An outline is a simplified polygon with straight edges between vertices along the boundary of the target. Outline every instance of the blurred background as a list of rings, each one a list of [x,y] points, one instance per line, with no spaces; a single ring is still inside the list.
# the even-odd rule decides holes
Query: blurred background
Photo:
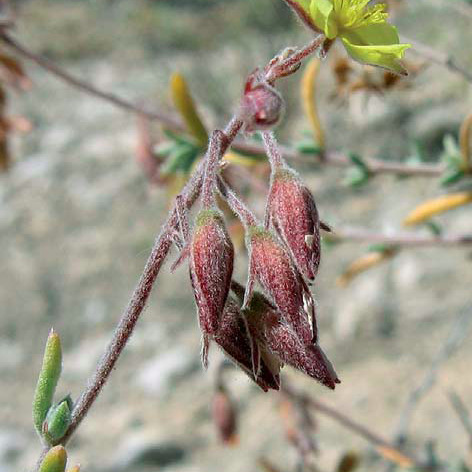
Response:
[[[136,160],[137,117],[68,86],[26,60],[23,64],[32,85],[27,92],[8,92],[9,113],[26,117],[33,126],[28,133],[11,137],[11,168],[0,177],[0,421],[0,472],[32,469],[41,448],[31,421],[31,403],[46,337],[52,326],[60,333],[64,350],[64,367],[57,398],[68,393],[77,398],[97,362],[133,290],[167,210],[170,191],[166,185],[151,185]],[[447,396],[452,388],[472,410],[472,344],[468,330],[472,309],[471,249],[450,247],[404,249],[393,259],[359,276],[344,288],[335,282],[349,264],[368,251],[368,243],[326,244],[314,292],[318,302],[321,342],[343,382],[333,393],[288,367],[284,370],[292,384],[392,440],[409,398],[440,357],[433,384],[409,418],[407,449],[424,458],[434,443],[439,459],[455,465],[468,458],[469,440]],[[186,267],[171,275],[167,266],[158,278],[149,305],[108,384],[68,448],[72,464],[81,463],[83,472],[112,471],[246,472],[263,470],[257,460],[265,456],[282,472],[296,470],[297,452],[287,441],[280,415],[280,396],[275,393],[263,394],[238,370],[226,370],[225,381],[239,414],[238,444],[223,448],[210,416],[216,369],[222,355],[212,348],[209,372],[203,372],[199,357],[200,336]],[[174,113],[169,90],[170,74],[180,72],[187,81],[208,129],[224,126],[236,107],[247,75],[283,48],[305,44],[310,37],[281,0],[78,1],[38,0],[18,3],[15,36],[36,53],[43,54],[73,74],[121,97]],[[342,86],[338,74],[345,52],[336,47],[322,67],[316,90],[318,107],[329,149],[397,162],[438,162],[444,155],[444,139],[456,140],[461,123],[472,110],[471,83],[411,51],[406,54],[411,77],[380,93],[365,87]],[[345,168],[294,163],[315,195],[321,217],[335,228],[351,226],[388,234],[402,232],[402,220],[419,203],[444,193],[438,178],[377,176],[358,189],[346,184]],[[392,2],[394,19],[401,33],[455,57],[467,70],[472,70],[472,6],[459,0],[408,0]],[[329,419],[315,414],[318,453],[313,459],[319,470],[333,470],[346,451],[356,451],[362,458],[360,470],[385,470],[385,463],[364,440]],[[279,83],[288,108],[277,134],[284,146],[306,141],[310,128],[299,101],[300,73]],[[471,234],[472,216],[470,205],[437,218],[446,233]],[[255,191],[247,196],[253,208],[262,215],[264,200]],[[247,259],[243,250],[238,254],[237,276],[244,281]],[[383,73],[351,64],[357,78]],[[158,123],[152,129],[157,141],[165,139]],[[419,227],[411,233],[431,235],[429,228]],[[441,354],[449,341],[454,347],[451,353]]]

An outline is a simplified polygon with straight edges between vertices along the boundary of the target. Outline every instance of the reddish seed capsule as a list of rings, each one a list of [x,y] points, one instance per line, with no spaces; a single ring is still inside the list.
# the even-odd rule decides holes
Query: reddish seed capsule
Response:
[[[217,332],[219,321],[222,315],[229,290],[233,268],[234,250],[233,245],[225,227],[224,221],[219,211],[215,210],[202,210],[197,216],[190,248],[190,274],[198,312],[200,327],[208,344],[208,335],[212,336]],[[204,351],[204,365],[206,362],[206,355]]]
[[[255,276],[270,299],[280,312],[286,321],[303,340],[307,343],[314,341],[316,342],[317,334],[314,303],[310,293],[297,270],[294,266],[289,255],[285,249],[276,239],[273,234],[261,227],[253,226],[248,228],[248,247],[250,251],[250,278]]]
[[[317,274],[320,262],[320,223],[318,213],[313,196],[308,189],[291,169],[283,168],[275,171],[270,191],[268,203],[270,222],[288,248],[300,272],[309,280],[314,280]]]
[[[261,350],[269,351],[279,359],[281,363],[287,364],[308,375],[331,389],[335,389],[335,384],[340,382],[330,362],[317,344],[307,343],[302,340],[277,311],[262,294],[255,292],[249,306],[243,313],[249,331],[256,340]]]
[[[236,409],[224,386],[219,386],[218,389],[213,398],[212,405],[212,417],[220,438],[223,443],[227,445],[234,445],[238,442],[237,433],[237,420]]]
[[[336,373],[331,363],[318,344],[306,344],[300,339],[291,327],[286,324],[283,320],[277,319],[277,315],[271,318],[267,318],[265,332],[268,346],[271,351],[279,357],[281,361],[297,369],[313,378],[329,388],[334,389],[336,383],[340,383]]]
[[[262,359],[260,364],[260,368],[257,376],[254,375],[252,353],[252,341],[249,335],[245,321],[241,314],[239,304],[229,296],[222,318],[221,318],[218,331],[214,337],[215,342],[220,346],[228,357],[235,363],[255,382],[266,392],[270,389],[278,390],[280,385],[279,369],[275,366]]]
[[[275,88],[258,78],[258,71],[250,76],[246,84],[244,94],[241,100],[240,107],[240,115],[245,124],[245,131],[250,132],[258,130],[266,130],[271,128],[279,122],[283,114],[284,108],[284,103],[282,98]]]

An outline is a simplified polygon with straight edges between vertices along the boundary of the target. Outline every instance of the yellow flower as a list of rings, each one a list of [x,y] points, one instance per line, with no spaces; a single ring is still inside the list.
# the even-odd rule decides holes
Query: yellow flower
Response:
[[[403,75],[408,74],[400,62],[405,50],[412,46],[408,44],[400,44],[396,27],[387,22],[388,14],[385,10],[386,4],[369,5],[370,0],[285,0],[295,11],[304,22],[315,31],[321,32],[330,40],[340,38],[350,56],[359,62],[382,67]]]

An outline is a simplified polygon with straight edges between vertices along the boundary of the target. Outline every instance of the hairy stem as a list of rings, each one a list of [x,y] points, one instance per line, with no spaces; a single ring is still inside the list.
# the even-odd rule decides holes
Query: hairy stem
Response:
[[[203,184],[202,197],[202,206],[207,209],[215,205],[215,198],[214,193],[216,185],[216,175],[219,163],[222,157],[222,147],[226,137],[221,131],[217,130],[211,135],[209,147],[206,156],[206,165]]]
[[[272,173],[278,168],[283,168],[286,164],[280,152],[274,133],[271,131],[266,131],[262,133],[265,150],[270,162],[272,169]]]

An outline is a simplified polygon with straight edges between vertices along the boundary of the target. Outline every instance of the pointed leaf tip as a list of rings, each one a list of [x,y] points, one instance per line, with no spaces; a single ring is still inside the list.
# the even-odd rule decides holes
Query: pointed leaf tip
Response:
[[[64,472],[66,467],[67,459],[67,453],[64,447],[59,445],[52,448],[48,451],[43,460],[39,468],[39,472]]]
[[[51,406],[56,387],[61,374],[62,366],[62,352],[60,336],[52,329],[48,337],[44,353],[43,362],[35,392],[33,402],[33,418],[34,426],[41,437],[43,423]]]

